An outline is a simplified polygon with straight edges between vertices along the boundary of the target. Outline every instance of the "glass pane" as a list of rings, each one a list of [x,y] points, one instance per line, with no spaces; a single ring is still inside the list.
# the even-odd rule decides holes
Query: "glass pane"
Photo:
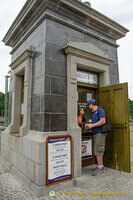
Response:
[[[78,100],[77,104],[78,106],[78,110],[80,108],[84,108],[84,113],[85,111],[84,115],[85,121],[88,122],[89,122],[90,119],[91,121],[91,112],[88,106],[87,107],[87,103],[91,98],[92,100],[92,93],[90,92],[82,91],[78,91]]]

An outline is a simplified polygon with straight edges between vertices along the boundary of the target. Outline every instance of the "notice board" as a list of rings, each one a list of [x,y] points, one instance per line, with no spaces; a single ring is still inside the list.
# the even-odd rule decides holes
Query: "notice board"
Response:
[[[73,179],[72,178],[72,139],[71,135],[56,135],[54,136],[49,136],[47,139],[47,186],[55,184],[61,182],[69,180]]]

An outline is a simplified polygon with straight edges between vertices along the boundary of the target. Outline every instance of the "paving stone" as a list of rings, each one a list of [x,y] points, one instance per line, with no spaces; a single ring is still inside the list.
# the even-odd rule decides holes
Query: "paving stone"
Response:
[[[119,172],[115,170],[109,169],[107,168],[105,173],[102,175],[94,177],[90,174],[88,168],[84,168],[83,173],[83,175],[78,179],[79,183],[81,180],[81,185],[70,188],[64,189],[60,191],[56,191],[55,190],[56,194],[53,198],[48,194],[42,197],[38,198],[18,179],[10,173],[8,169],[4,166],[1,157],[0,158],[0,200],[71,200],[106,200],[131,200],[133,196],[133,172],[131,173]],[[94,183],[90,185],[90,181]],[[119,193],[122,191],[123,195]],[[86,187],[84,187],[84,185],[86,183]],[[88,173],[87,175],[87,171],[88,169]],[[82,181],[86,182],[83,184],[84,183]]]
[[[12,199],[21,200],[37,200],[37,199],[33,193],[28,190],[25,186],[9,173],[5,173],[0,175],[0,200],[14,200]]]
[[[1,164],[1,161],[0,164],[0,175],[5,173],[9,171],[5,166]]]

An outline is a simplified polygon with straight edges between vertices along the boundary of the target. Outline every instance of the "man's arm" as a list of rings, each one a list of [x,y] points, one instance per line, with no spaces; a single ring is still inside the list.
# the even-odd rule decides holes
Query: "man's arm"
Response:
[[[106,121],[105,117],[103,118],[99,118],[101,119],[97,122],[93,124],[86,124],[85,127],[92,128],[100,126],[106,123]]]

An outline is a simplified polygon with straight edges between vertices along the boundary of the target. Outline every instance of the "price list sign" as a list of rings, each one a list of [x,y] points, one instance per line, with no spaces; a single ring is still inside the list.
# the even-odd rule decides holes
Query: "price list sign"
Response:
[[[72,140],[71,135],[60,135],[58,136],[49,136],[47,139],[47,184],[48,186],[54,184],[72,179]]]

